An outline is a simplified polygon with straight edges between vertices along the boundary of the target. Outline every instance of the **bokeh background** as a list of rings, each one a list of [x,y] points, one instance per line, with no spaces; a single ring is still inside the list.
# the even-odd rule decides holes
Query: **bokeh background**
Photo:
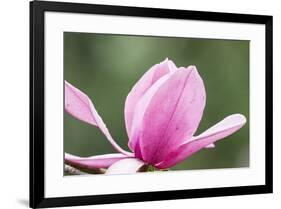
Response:
[[[246,125],[239,131],[223,140],[218,142],[215,149],[203,149],[171,169],[180,170],[249,167],[249,44],[248,40],[226,40],[168,37],[154,37],[100,34],[64,32],[64,79],[86,93],[92,100],[98,112],[106,124],[111,134],[120,146],[128,150],[127,144],[128,140],[125,128],[124,115],[124,105],[127,94],[135,83],[151,66],[162,61],[166,58],[173,60],[178,67],[182,66],[195,65],[204,81],[207,95],[207,99],[205,111],[197,133],[198,134],[210,127],[228,115],[235,113],[243,113],[248,120]],[[64,118],[64,146],[65,152],[80,156],[90,156],[115,152],[103,134],[95,127],[77,120],[65,113]]]

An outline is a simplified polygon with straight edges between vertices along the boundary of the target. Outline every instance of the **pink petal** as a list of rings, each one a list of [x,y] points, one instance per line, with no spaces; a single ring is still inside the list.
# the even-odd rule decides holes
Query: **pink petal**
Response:
[[[132,153],[130,153],[122,149],[114,140],[111,136],[106,126],[101,118],[98,114],[93,104],[87,95],[66,81],[65,82],[65,109],[69,114],[78,119],[85,122],[95,126],[99,127],[100,129],[107,138],[110,143],[111,143],[115,150],[129,156],[132,156]]]
[[[169,153],[169,154],[164,161],[156,165],[159,168],[166,168],[171,167],[190,156],[201,149],[211,144],[232,134],[237,131],[246,123],[246,119],[243,115],[239,114],[234,114],[232,115],[227,117],[209,129],[198,136],[195,137],[183,144],[173,151]]]
[[[89,169],[89,170],[97,168],[107,168],[117,161],[128,158],[129,157],[120,153],[114,154],[110,154],[100,155],[88,157],[79,157],[69,154],[66,153],[65,156],[65,163],[76,168],[85,169]]]
[[[187,68],[181,68],[172,74],[160,85],[156,88],[152,88],[148,90],[138,103],[135,112],[132,133],[132,140],[139,142],[139,146],[141,151],[141,155],[143,160],[152,164],[161,162],[169,152],[182,143],[187,139],[192,137],[196,130],[201,119],[205,105],[205,90],[203,82],[194,65]]]
[[[94,109],[93,105],[91,101],[88,97],[88,96],[78,89],[66,81],[65,82],[65,109],[69,114],[78,119],[87,123],[97,126],[97,122],[96,121],[95,116],[92,110]]]
[[[132,123],[135,107],[139,100],[150,87],[160,78],[168,73],[175,71],[177,69],[174,63],[167,59],[162,62],[151,67],[140,79],[134,86],[131,90],[127,96],[125,104],[125,121],[126,125],[127,133],[130,139],[130,135]]]
[[[108,168],[105,174],[130,174],[138,172],[145,164],[144,162],[136,158],[130,158],[126,159],[120,160],[115,163]]]
[[[214,144],[210,144],[205,147],[206,148],[215,148],[215,145]]]
[[[152,98],[158,90],[168,79],[172,74],[166,74],[166,75],[157,80],[144,95],[142,99],[139,102],[136,107],[136,111],[134,115],[131,130],[131,137],[129,142],[129,146],[133,148],[135,155],[141,158],[141,151],[139,145],[139,133],[140,133],[143,121],[144,114]]]

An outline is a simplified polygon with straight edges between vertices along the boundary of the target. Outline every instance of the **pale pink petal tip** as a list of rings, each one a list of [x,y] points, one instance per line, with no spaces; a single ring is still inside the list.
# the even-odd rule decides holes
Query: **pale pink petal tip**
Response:
[[[138,159],[134,158],[130,158],[126,159],[120,160],[115,163],[108,168],[105,174],[132,174],[137,172],[141,170],[144,165],[145,167],[145,163],[142,161]]]
[[[92,110],[93,109],[93,105],[91,101],[86,94],[81,91],[66,81],[65,82],[65,110],[74,117],[80,120],[85,122],[96,126],[97,124],[95,116]]]
[[[215,148],[215,144],[210,144],[205,147],[206,148],[210,148],[208,149]]]
[[[120,153],[99,155],[88,157],[80,157],[65,153],[65,163],[76,168],[81,169],[89,169],[89,170],[97,168],[107,168],[117,161],[128,158],[129,157]]]

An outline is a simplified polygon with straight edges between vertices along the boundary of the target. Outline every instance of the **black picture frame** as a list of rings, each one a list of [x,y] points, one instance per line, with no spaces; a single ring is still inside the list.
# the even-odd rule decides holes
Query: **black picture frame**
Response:
[[[221,196],[244,195],[248,194],[273,193],[273,99],[273,74],[273,62],[272,58],[273,36],[273,16],[258,15],[192,11],[164,9],[132,7],[115,6],[58,2],[34,1],[30,3],[30,207],[35,208],[97,204],[131,202],[145,201],[166,200],[188,198],[195,198]],[[266,141],[266,161],[265,185],[201,189],[136,193],[84,196],[46,198],[44,192],[44,106],[45,102],[44,97],[44,13],[47,11],[95,14],[113,15],[163,18],[197,20],[230,22],[260,24],[264,24],[266,33],[265,47],[266,61],[265,67],[266,71],[266,133],[265,137]]]

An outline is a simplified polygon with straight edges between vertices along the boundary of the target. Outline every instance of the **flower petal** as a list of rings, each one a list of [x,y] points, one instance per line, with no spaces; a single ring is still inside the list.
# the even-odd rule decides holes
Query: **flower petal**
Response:
[[[95,172],[100,168],[107,168],[116,162],[120,160],[128,158],[129,157],[120,153],[114,154],[110,154],[100,155],[88,157],[80,157],[65,153],[65,162],[66,164],[81,170],[91,171],[91,170]]]
[[[143,121],[144,114],[152,98],[158,90],[168,79],[172,74],[166,74],[166,75],[157,80],[144,95],[142,99],[139,102],[136,107],[136,110],[134,114],[133,119],[131,130],[131,135],[129,143],[129,145],[132,149],[137,157],[142,158],[141,156],[141,152],[139,142],[139,138]]]
[[[87,95],[66,81],[65,82],[65,109],[69,114],[78,119],[85,122],[95,126],[99,127],[100,129],[107,138],[108,140],[112,145],[116,151],[120,152],[129,156],[132,156],[132,153],[130,153],[122,149],[114,140],[110,134],[106,126],[101,118],[98,114],[93,104]]]
[[[142,114],[142,117],[134,116],[142,123],[136,126],[132,135],[135,140],[139,140],[142,158],[145,162],[152,164],[158,163],[164,160],[166,155],[172,150],[177,147],[187,139],[191,138],[195,132],[201,119],[205,105],[205,90],[203,82],[194,65],[187,68],[180,68],[169,77],[156,91],[152,96],[148,96],[152,91],[151,89],[142,97],[137,106],[136,110],[136,114]]]
[[[125,104],[125,121],[126,125],[127,133],[130,139],[130,134],[132,123],[135,107],[139,100],[144,94],[158,79],[167,74],[177,69],[174,63],[167,59],[162,62],[151,67],[140,79],[134,86],[131,90],[127,96]]]
[[[126,159],[120,160],[115,163],[108,168],[105,174],[130,174],[135,173],[141,170],[145,165],[146,164],[142,161],[136,158],[130,158]]]
[[[230,135],[237,131],[246,123],[246,117],[240,114],[234,114],[225,118],[221,121],[201,134],[195,137],[183,144],[173,151],[169,153],[169,154],[164,161],[156,165],[156,167],[161,168],[168,168],[175,165],[181,161],[185,159],[201,149],[209,145],[213,144],[213,143]]]
[[[206,148],[215,148],[215,145],[214,144],[210,144],[205,147]]]

